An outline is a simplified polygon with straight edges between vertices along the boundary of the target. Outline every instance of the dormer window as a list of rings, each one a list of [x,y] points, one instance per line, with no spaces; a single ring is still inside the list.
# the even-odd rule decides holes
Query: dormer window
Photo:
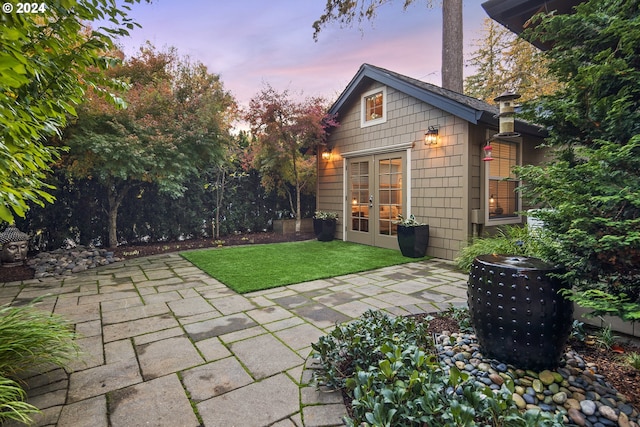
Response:
[[[364,127],[386,122],[386,88],[383,87],[372,90],[365,93],[362,98],[361,107],[362,112],[361,117],[361,126]]]

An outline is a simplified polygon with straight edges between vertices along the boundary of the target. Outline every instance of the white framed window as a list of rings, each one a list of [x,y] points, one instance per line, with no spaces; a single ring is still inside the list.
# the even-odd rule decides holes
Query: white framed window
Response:
[[[387,98],[386,87],[382,87],[364,93],[361,100],[361,127],[364,127],[378,124],[386,122],[387,109],[386,104]]]
[[[488,225],[497,225],[521,222],[521,217],[518,213],[521,209],[521,198],[517,189],[520,184],[513,172],[514,167],[521,164],[521,144],[517,142],[509,142],[501,140],[491,141],[493,161],[486,162],[486,208]]]

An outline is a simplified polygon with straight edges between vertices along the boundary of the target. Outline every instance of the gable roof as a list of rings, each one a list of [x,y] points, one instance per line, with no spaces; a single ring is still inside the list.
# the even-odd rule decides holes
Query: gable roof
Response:
[[[471,97],[428,83],[368,64],[363,64],[350,82],[329,110],[330,114],[338,113],[344,106],[355,98],[359,99],[364,87],[368,86],[374,80],[451,114],[461,118],[473,124],[484,123],[497,128],[499,124],[498,119],[499,109],[496,105],[492,105],[478,99]],[[517,119],[515,131],[537,136],[543,136],[541,128]]]

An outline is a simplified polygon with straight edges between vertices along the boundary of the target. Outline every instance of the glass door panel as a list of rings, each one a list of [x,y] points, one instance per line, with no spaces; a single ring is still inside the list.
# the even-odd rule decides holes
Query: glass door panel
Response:
[[[386,236],[395,236],[397,233],[397,225],[393,223],[397,220],[398,215],[402,215],[403,201],[403,171],[402,169],[403,161],[402,157],[392,157],[380,158],[378,155],[377,164],[378,198],[378,234]]]
[[[370,201],[369,168],[369,161],[351,162],[350,173],[350,184],[351,218],[351,231],[369,232]]]

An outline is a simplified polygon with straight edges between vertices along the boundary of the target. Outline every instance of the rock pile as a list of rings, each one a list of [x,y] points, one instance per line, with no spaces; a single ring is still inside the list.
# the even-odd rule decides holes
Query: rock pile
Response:
[[[496,390],[508,379],[514,380],[515,391],[511,398],[520,409],[537,409],[553,413],[562,413],[566,425],[573,426],[604,427],[608,426],[631,427],[639,427],[639,412],[627,403],[627,399],[606,382],[595,366],[584,362],[576,352],[570,350],[564,356],[562,366],[553,371],[547,370],[541,372],[525,371],[492,359],[484,359],[474,335],[459,333],[450,334],[444,333],[436,338],[436,346],[441,364],[457,368],[468,373],[473,380]]]
[[[80,246],[70,249],[59,249],[49,252],[42,252],[33,257],[27,259],[26,265],[35,270],[34,278],[36,279],[61,275],[69,275],[122,260],[121,258],[115,257],[113,252],[106,249],[88,248]]]

